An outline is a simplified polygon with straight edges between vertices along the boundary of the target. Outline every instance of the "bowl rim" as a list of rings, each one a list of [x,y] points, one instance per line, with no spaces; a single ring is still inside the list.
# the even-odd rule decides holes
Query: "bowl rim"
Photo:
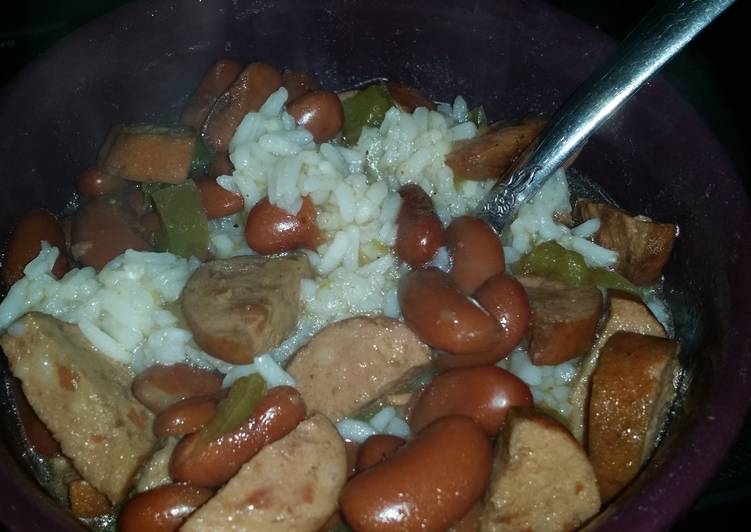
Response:
[[[742,296],[751,292],[751,279],[741,277],[739,269],[745,260],[751,260],[751,248],[746,246],[738,250],[734,271],[741,286],[731,292],[732,319],[728,329],[722,363],[718,368],[705,409],[703,426],[693,426],[688,433],[693,444],[682,447],[677,454],[666,461],[662,475],[643,488],[623,507],[610,514],[604,528],[609,530],[662,529],[667,527],[696,500],[717,472],[735,441],[751,406],[751,339],[744,334],[744,327],[751,323],[751,303]],[[76,47],[88,46],[110,34],[109,26],[119,27],[118,21],[129,16],[141,23],[137,13],[146,11],[154,13],[174,11],[179,0],[137,0],[121,6],[89,22],[58,41],[26,66],[11,80],[0,88],[0,118],[7,101],[11,99],[40,72],[56,61],[59,56]],[[736,222],[751,230],[751,209],[747,192],[735,167],[707,124],[676,89],[663,80],[657,78],[652,84],[682,113],[679,118],[691,126],[691,132],[705,141],[707,150],[715,155],[717,167],[724,170],[725,186],[739,197],[742,218]],[[30,478],[24,478],[3,461],[0,465],[0,480],[6,503],[0,507],[0,521],[11,529],[24,525],[19,519],[39,519],[48,527],[60,526],[60,518],[66,511],[56,506],[39,504],[44,499],[35,494],[29,495]],[[586,40],[592,39],[612,48],[615,41],[596,28],[542,0],[506,0],[515,9],[547,10],[555,17],[580,32]],[[313,0],[318,4],[334,5],[355,4],[366,0]],[[478,0],[478,9],[494,10],[493,1]],[[430,0],[415,0],[412,6],[431,5]],[[444,0],[445,4],[459,8],[463,2]],[[383,0],[383,4],[400,5],[396,0]],[[273,9],[269,4],[260,0],[252,0],[267,7]],[[679,465],[678,459],[685,460],[690,467]],[[238,12],[229,12],[226,16],[236,17]]]

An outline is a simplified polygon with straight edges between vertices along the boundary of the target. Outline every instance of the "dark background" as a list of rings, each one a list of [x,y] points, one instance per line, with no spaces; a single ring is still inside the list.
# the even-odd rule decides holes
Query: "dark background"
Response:
[[[695,40],[663,70],[663,75],[696,109],[724,146],[747,185],[751,183],[750,160],[746,149],[751,140],[747,120],[749,116],[749,91],[745,77],[748,64],[746,26],[751,20],[751,2],[741,0]],[[0,24],[0,85],[10,80],[24,65],[68,33],[100,15],[125,4],[127,0],[11,0],[5,3]],[[745,529],[746,505],[751,502],[751,423],[747,422],[733,451],[712,483],[694,506],[673,529],[678,531],[715,529],[732,530]],[[586,21],[620,41],[655,2],[647,0],[549,0],[553,5]]]

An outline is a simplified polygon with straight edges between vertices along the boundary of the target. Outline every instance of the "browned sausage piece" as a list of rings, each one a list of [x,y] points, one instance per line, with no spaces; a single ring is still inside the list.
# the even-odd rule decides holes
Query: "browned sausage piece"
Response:
[[[516,532],[522,530],[561,532],[576,529],[599,511],[601,501],[593,469],[582,447],[562,425],[550,418],[531,409],[512,408],[496,442],[494,472],[487,490],[481,528],[482,532]]]
[[[666,337],[665,330],[646,305],[638,297],[626,292],[615,290],[607,290],[607,316],[604,324],[591,351],[582,360],[579,371],[575,380],[572,384],[570,399],[573,408],[569,422],[572,433],[581,443],[586,440],[586,432],[591,376],[595,369],[601,349],[610,337],[618,331],[624,331],[660,337]]]
[[[185,399],[212,395],[221,389],[223,377],[219,372],[200,369],[186,364],[175,364],[171,365],[155,365],[148,368],[135,378],[132,388],[134,396],[143,404],[153,412],[157,413],[163,411],[174,404]]]
[[[183,126],[166,127],[148,124],[118,125],[100,152],[98,165],[104,172],[127,180],[141,182],[158,182],[176,184],[184,182],[190,173],[197,133],[191,128]]]
[[[141,233],[136,213],[122,202],[114,198],[106,196],[94,200],[84,205],[74,218],[72,230],[72,242],[71,251],[74,258],[84,266],[91,266],[98,270],[102,269],[109,261],[129,249],[140,251],[145,251],[153,249]]]
[[[608,501],[620,492],[637,474],[653,450],[657,435],[674,395],[673,381],[677,365],[678,341],[626,332],[619,332],[610,337],[602,350],[593,376],[589,410],[588,449],[603,500]]]
[[[296,353],[286,369],[293,378],[309,409],[320,412],[335,420],[349,415],[376,398],[390,392],[430,362],[430,350],[403,322],[385,317],[356,317],[331,324],[318,333]]]
[[[614,269],[638,285],[648,285],[656,283],[669,257],[678,231],[677,225],[656,222],[645,216],[633,216],[622,210],[605,203],[596,203],[581,199],[576,206],[576,212],[579,218],[585,220],[596,218],[600,219],[600,227],[593,237],[595,242],[604,247],[618,252],[618,260]]]
[[[43,314],[29,313],[19,320],[18,332],[5,334],[0,341],[14,375],[22,381],[24,392],[34,410],[59,442],[64,455],[68,457],[82,477],[114,503],[121,502],[129,492],[135,474],[157,443],[152,431],[153,415],[134,398],[130,390],[132,378],[128,367],[105,356],[92,346],[77,326],[65,323]]]
[[[79,518],[92,518],[109,513],[113,509],[106,496],[97,490],[90,484],[84,480],[74,480],[69,483],[68,488],[68,495],[72,513]]]
[[[408,113],[412,113],[417,107],[424,107],[430,110],[435,110],[435,104],[427,98],[417,89],[411,86],[394,82],[387,82],[386,87],[393,101],[400,109]]]
[[[186,320],[198,345],[212,356],[236,364],[246,364],[252,362],[254,356],[268,351],[278,346],[296,327],[299,310],[299,293],[301,280],[310,274],[308,259],[303,253],[274,257],[246,256],[214,261],[201,265],[188,280],[181,296],[181,305]]]
[[[223,94],[235,80],[243,69],[243,65],[235,60],[225,58],[217,61],[207,70],[190,100],[184,109],[181,116],[181,123],[191,127],[199,132],[217,98]]]
[[[541,131],[545,124],[544,120],[540,118],[529,118],[514,123],[500,122],[491,125],[486,132],[473,138],[457,142],[446,158],[446,164],[453,170],[456,177],[464,179],[481,180],[500,177],[511,165],[516,158],[525,150]]]
[[[203,136],[209,147],[216,152],[224,152],[228,150],[230,141],[235,131],[246,114],[250,112],[259,110],[268,97],[280,87],[282,82],[281,73],[274,67],[264,63],[253,63],[245,67],[226,92],[218,98],[209,115],[202,129]]]
[[[531,321],[529,354],[534,365],[556,365],[589,352],[594,342],[596,329],[602,310],[602,296],[596,287],[573,287],[557,282],[534,278],[519,278],[527,292],[532,316]]]
[[[354,476],[347,484],[341,494],[340,503],[342,513],[353,529],[364,532],[386,531],[429,532],[443,531],[469,511],[483,493],[491,471],[492,448],[484,432],[469,418],[462,416],[449,416],[436,421],[384,461]]]
[[[187,481],[201,487],[218,487],[234,476],[243,464],[260,451],[264,446],[285,436],[297,426],[305,417],[305,405],[298,391],[288,386],[280,386],[271,389],[255,408],[249,418],[238,427],[212,440],[207,440],[203,432],[194,433],[182,439],[173,452],[170,465],[170,476],[178,481]]]
[[[191,516],[181,529],[185,532],[260,530],[268,532],[305,532],[318,530],[336,510],[340,491],[346,480],[346,456],[343,442],[332,423],[322,415],[316,415],[300,423],[295,430],[277,442],[267,445],[238,472],[217,495]]]

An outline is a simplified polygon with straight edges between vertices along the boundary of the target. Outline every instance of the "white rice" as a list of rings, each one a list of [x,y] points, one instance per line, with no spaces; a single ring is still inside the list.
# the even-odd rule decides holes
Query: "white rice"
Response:
[[[398,416],[394,407],[388,406],[380,410],[367,421],[351,418],[345,418],[337,422],[336,426],[341,436],[345,439],[358,443],[362,443],[371,436],[378,434],[388,434],[397,436],[406,439],[410,436],[410,428],[406,421]]]
[[[246,213],[263,198],[293,213],[300,209],[303,197],[309,196],[319,212],[317,224],[327,238],[318,249],[306,251],[316,275],[301,284],[303,310],[296,333],[271,352],[258,356],[252,365],[233,366],[208,356],[198,348],[175,308],[185,282],[200,263],[195,258],[185,259],[166,253],[127,252],[113,260],[98,274],[91,268],[73,269],[58,281],[50,272],[60,251],[43,243],[39,256],[26,266],[25,277],[16,283],[0,306],[0,328],[18,334],[13,321],[28,311],[39,311],[80,326],[84,335],[104,354],[133,367],[136,372],[156,363],[190,362],[204,367],[214,367],[225,373],[225,387],[244,375],[260,373],[270,386],[294,385],[294,379],[281,368],[286,360],[326,324],[359,314],[382,314],[397,318],[401,316],[397,294],[397,281],[409,267],[399,264],[393,253],[401,200],[397,190],[406,183],[416,183],[429,194],[444,225],[453,218],[471,212],[492,186],[492,181],[454,181],[453,173],[444,160],[454,141],[473,137],[478,130],[468,119],[468,104],[459,96],[452,105],[440,104],[436,112],[420,107],[410,114],[391,107],[380,128],[364,128],[357,145],[350,148],[328,143],[320,145],[282,109],[288,95],[283,87],[271,96],[259,111],[245,116],[230,143],[230,158],[237,170],[216,180],[222,187],[242,194]],[[572,212],[566,175],[560,170],[527,205],[523,205],[504,235],[506,263],[512,264],[538,244],[551,239],[582,254],[590,267],[610,267],[618,255],[587,240],[599,227],[599,220],[590,220],[572,229],[555,221],[558,215]],[[552,367],[534,367],[522,345],[500,364],[529,384],[536,401],[567,417],[572,408],[568,401],[569,386],[576,372],[576,360]],[[209,222],[210,250],[218,258],[252,254],[244,239],[245,213]],[[389,406],[367,422],[345,418],[336,425],[344,437],[357,441],[381,432],[407,437],[410,428]],[[645,293],[645,301],[671,332],[670,313],[654,291]],[[451,260],[445,248],[440,248],[430,264],[447,271]]]

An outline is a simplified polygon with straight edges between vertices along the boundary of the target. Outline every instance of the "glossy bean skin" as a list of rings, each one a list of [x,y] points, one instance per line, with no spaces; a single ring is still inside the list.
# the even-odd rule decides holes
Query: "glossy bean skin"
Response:
[[[520,282],[511,275],[501,272],[488,279],[473,295],[474,299],[481,305],[497,320],[504,332],[504,343],[500,348],[505,349],[509,352],[516,347],[526,334],[531,318],[529,301],[526,291]]]
[[[250,211],[247,218],[245,231],[246,241],[249,247],[260,254],[273,254],[296,250],[301,248],[314,249],[321,243],[321,236],[316,223],[317,213],[311,199],[307,196],[303,198],[302,206],[297,214],[291,214],[277,206],[270,203],[267,197],[257,203]]]
[[[411,414],[410,424],[414,432],[418,432],[435,420],[451,415],[462,415],[472,418],[485,432],[487,436],[494,437],[506,417],[509,408],[516,406],[532,406],[532,396],[528,386],[520,379],[511,373],[499,367],[488,365],[449,370],[435,377],[420,395],[418,402]]]
[[[222,387],[223,376],[217,372],[204,370],[185,364],[174,364],[172,365],[155,365],[147,369],[135,378],[132,385],[132,391],[135,397],[152,412],[159,413],[178,402],[189,398],[210,396],[219,392]]]
[[[118,523],[120,532],[171,532],[176,531],[189,515],[213,496],[213,490],[197,487],[187,483],[175,483],[161,486],[141,493],[125,504],[119,516]]]
[[[214,399],[210,397],[195,397],[182,400],[168,407],[157,415],[154,421],[153,432],[157,437],[182,436],[195,432],[207,424],[216,415],[217,405]]]
[[[500,348],[492,349],[486,351],[459,355],[441,351],[434,357],[433,362],[434,366],[440,371],[445,371],[450,369],[468,367],[488,365],[492,365],[506,357],[509,353],[501,342]]]
[[[386,86],[391,97],[398,106],[406,112],[411,113],[418,107],[424,107],[430,110],[435,110],[435,104],[427,98],[417,89],[411,86],[393,82],[387,82]]]
[[[208,177],[215,179],[217,177],[221,175],[231,175],[234,170],[234,166],[231,161],[227,152],[217,152],[212,158],[208,171]]]
[[[397,233],[395,249],[398,258],[414,268],[419,267],[429,262],[436,252],[444,244],[444,228],[434,209],[431,199],[428,195],[419,185],[413,184],[403,185],[399,190],[402,202],[397,219]]]
[[[356,530],[365,532],[378,531],[441,531],[462,517],[482,495],[491,472],[492,450],[488,439],[482,429],[469,418],[462,416],[450,416],[441,419],[427,427],[412,440],[395,452],[391,457],[353,477],[345,486],[340,497],[340,508],[347,522]]]
[[[382,462],[390,456],[399,448],[406,443],[404,439],[394,435],[386,434],[377,434],[368,438],[360,447],[357,455],[356,470],[360,472]]]
[[[243,65],[235,60],[225,58],[219,60],[208,69],[190,100],[184,109],[181,116],[181,123],[192,127],[198,131],[201,127],[218,97],[222,95],[235,80],[243,69]]]
[[[493,275],[505,271],[505,261],[502,242],[496,233],[484,220],[469,216],[463,216],[453,220],[446,230],[446,244],[452,260],[451,276],[464,293],[471,294]]]
[[[200,179],[196,183],[199,193],[201,203],[208,219],[215,219],[227,216],[242,211],[244,206],[244,199],[240,194],[227,190],[222,187],[213,179]]]
[[[281,74],[274,66],[263,63],[252,63],[244,68],[229,88],[216,101],[208,115],[202,130],[203,137],[209,147],[215,152],[224,152],[228,150],[230,141],[240,123],[248,112],[257,111],[271,94],[281,86]]]
[[[144,237],[138,223],[137,213],[129,206],[120,201],[108,196],[103,196],[84,205],[74,218],[72,230],[72,253],[75,259],[85,266],[90,266],[99,271],[111,260],[129,249],[144,251],[150,251],[152,247]]]
[[[320,85],[316,79],[306,72],[286,70],[282,72],[282,86],[288,91],[288,97],[287,101],[290,102],[305,94],[314,90],[320,89]]]
[[[298,391],[288,386],[279,386],[271,389],[254,410],[250,417],[239,427],[210,442],[204,441],[200,432],[192,434],[182,439],[173,452],[170,464],[170,476],[177,481],[187,481],[201,487],[217,487],[231,478],[240,468],[246,462],[256,454],[266,445],[280,439],[293,430],[305,416],[305,405]]]
[[[24,276],[24,269],[28,263],[38,256],[41,246],[41,242],[45,241],[60,250],[60,254],[54,265],[52,272],[56,277],[60,278],[69,270],[69,263],[65,256],[66,250],[66,241],[63,229],[55,216],[43,209],[33,209],[24,215],[14,230],[8,242],[0,271],[4,282],[8,288]]]
[[[496,320],[486,311],[462,293],[449,275],[435,268],[426,268],[409,272],[401,278],[399,286],[399,302],[406,322],[424,342],[436,348],[445,350],[458,355],[474,353],[491,350],[502,338],[503,333]]]
[[[78,176],[76,180],[76,187],[80,195],[87,198],[99,197],[100,196],[119,193],[128,187],[129,183],[125,180],[107,173],[96,167],[91,167]]]
[[[341,102],[334,92],[319,89],[308,92],[289,102],[286,109],[289,114],[293,117],[298,125],[307,129],[313,136],[316,143],[321,143],[335,138],[341,130],[343,119],[343,110]]]

